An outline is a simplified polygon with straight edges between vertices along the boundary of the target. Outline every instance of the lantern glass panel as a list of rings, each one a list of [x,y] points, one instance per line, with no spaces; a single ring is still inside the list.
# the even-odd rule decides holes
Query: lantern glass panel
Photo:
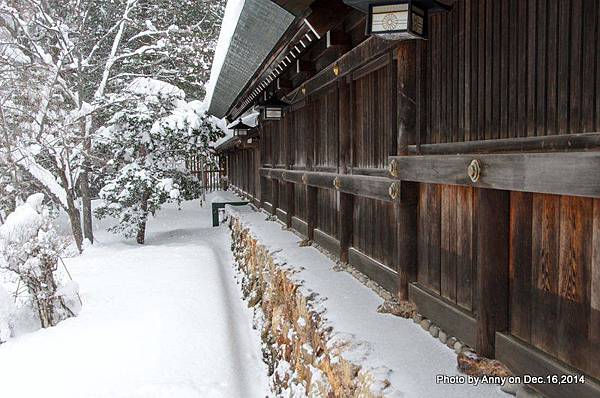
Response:
[[[282,109],[279,107],[266,107],[265,110],[265,119],[273,119],[278,120],[282,118]]]
[[[406,31],[408,28],[409,8],[409,4],[392,4],[388,5],[372,5],[371,24],[371,29],[372,33],[386,33]]]

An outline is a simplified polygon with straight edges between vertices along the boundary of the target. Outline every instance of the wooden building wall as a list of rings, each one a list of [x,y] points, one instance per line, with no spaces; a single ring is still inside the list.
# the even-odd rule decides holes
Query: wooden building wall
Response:
[[[557,370],[566,365],[600,381],[600,255],[600,185],[594,176],[600,163],[594,154],[600,150],[600,134],[580,134],[600,131],[600,5],[597,0],[457,0],[450,12],[429,16],[430,40],[399,42],[387,49],[381,42],[364,38],[364,23],[357,22],[355,13],[343,24],[354,48],[335,62],[342,66],[355,64],[353,69],[328,80],[323,77],[330,66],[308,54],[304,59],[315,65],[316,71],[308,76],[290,76],[291,81],[300,81],[290,95],[291,104],[281,122],[262,122],[260,144],[260,202],[276,203],[286,214],[285,222],[362,271],[389,290],[415,302],[421,312],[483,353],[506,361],[518,373],[539,359],[540,353],[558,361]],[[236,170],[241,167],[255,170],[254,158],[236,152],[230,155],[232,184],[246,191],[253,174]],[[484,164],[480,182],[470,182],[465,168],[475,158]],[[531,152],[540,154],[578,151],[574,157],[502,157],[508,154]],[[541,387],[547,395],[560,396],[564,390]],[[559,182],[545,172],[553,163],[563,165],[553,169]]]
[[[451,12],[437,14],[430,18],[430,37],[426,44],[430,47],[426,57],[427,85],[425,99],[427,110],[420,142],[426,144],[592,132],[600,131],[600,80],[597,75],[600,64],[599,2],[595,0],[534,0],[530,1],[462,0],[455,2]]]

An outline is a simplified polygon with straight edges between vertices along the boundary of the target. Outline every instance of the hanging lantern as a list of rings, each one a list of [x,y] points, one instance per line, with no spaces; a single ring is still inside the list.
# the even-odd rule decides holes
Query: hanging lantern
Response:
[[[287,103],[280,100],[275,97],[271,97],[271,98],[263,101],[259,104],[262,111],[263,120],[281,120],[283,117],[283,109],[289,105]]]
[[[371,2],[368,6],[367,34],[380,36],[385,39],[399,40],[400,39],[427,39],[427,27],[428,13],[436,11],[446,11],[451,8],[434,0],[399,0],[385,3]]]
[[[230,127],[234,132],[234,136],[243,137],[247,136],[249,131],[253,128],[249,126],[244,123],[243,122],[241,118],[240,118],[236,124]]]

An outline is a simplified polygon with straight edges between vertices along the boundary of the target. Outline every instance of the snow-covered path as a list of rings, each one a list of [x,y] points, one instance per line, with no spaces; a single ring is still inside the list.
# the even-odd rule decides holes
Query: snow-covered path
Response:
[[[166,207],[150,222],[146,245],[142,247],[98,230],[98,243],[82,256],[68,260],[68,265],[81,290],[84,306],[80,316],[60,323],[57,327],[20,336],[0,346],[0,397],[86,398],[91,397],[176,397],[264,397],[267,393],[266,369],[261,360],[259,335],[252,328],[250,311],[240,299],[240,291],[234,280],[229,238],[225,227],[211,228],[209,206],[201,210],[196,202],[184,204],[182,212],[173,207]]]

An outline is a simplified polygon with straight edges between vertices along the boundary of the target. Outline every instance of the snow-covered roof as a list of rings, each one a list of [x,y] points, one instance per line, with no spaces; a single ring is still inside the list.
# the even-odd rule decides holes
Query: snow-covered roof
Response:
[[[228,0],[212,67],[211,76],[207,86],[207,94],[206,99],[209,105],[209,113],[219,118],[224,117],[234,101],[290,25],[294,19],[293,15],[269,0]]]
[[[225,133],[225,136],[222,137],[214,143],[214,148],[218,149],[223,145],[234,139],[233,131],[230,127],[234,125],[238,121],[235,121],[226,126],[224,125],[220,126]],[[241,117],[242,122],[250,127],[254,127],[258,126],[258,116],[261,114],[255,110],[251,110]]]

